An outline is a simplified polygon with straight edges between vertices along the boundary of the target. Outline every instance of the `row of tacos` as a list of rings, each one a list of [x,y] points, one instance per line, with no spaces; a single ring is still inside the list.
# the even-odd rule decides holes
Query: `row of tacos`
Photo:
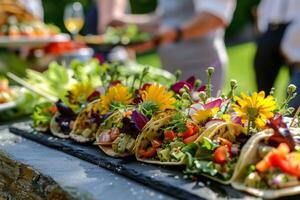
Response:
[[[186,165],[185,174],[195,176],[203,175],[223,184],[230,184],[236,189],[248,192],[254,195],[266,198],[275,198],[288,195],[299,194],[300,188],[300,155],[295,148],[295,144],[290,147],[290,142],[274,129],[267,129],[252,136],[247,135],[245,129],[239,124],[222,121],[210,122],[203,127],[199,126],[189,118],[184,119],[185,115],[175,110],[168,110],[158,113],[140,129],[135,126],[132,120],[136,112],[131,109],[122,110],[118,110],[112,113],[104,120],[100,124],[94,123],[97,127],[93,127],[91,119],[92,114],[97,106],[97,101],[90,103],[78,116],[73,124],[73,129],[68,136],[79,142],[94,142],[106,155],[114,157],[121,157],[135,156],[137,160],[142,162],[161,165]],[[294,129],[289,133],[289,129],[285,129],[285,137],[288,133],[292,138],[293,143],[299,136],[300,130]],[[181,121],[188,129],[184,132],[178,130],[183,127],[173,126],[177,121]],[[270,140],[276,134],[283,138],[281,143],[278,139]],[[259,164],[270,158],[272,159],[271,164]],[[282,156],[287,158],[284,159],[285,164],[281,162]],[[134,126],[134,128],[127,128],[128,125]],[[89,133],[84,133],[87,129]],[[288,165],[292,169],[287,169]],[[273,141],[277,141],[276,145]]]
[[[110,83],[107,88],[87,91],[85,86],[83,91],[69,91],[67,98],[43,109],[38,108],[35,117],[45,113],[52,119],[39,124],[34,124],[38,130],[41,126],[47,129],[47,125],[53,135],[66,139],[72,139],[79,143],[89,143],[98,146],[107,156],[122,158],[134,156],[138,161],[151,164],[176,166],[181,165],[185,167],[184,174],[193,179],[205,176],[223,184],[231,184],[234,188],[265,198],[273,198],[300,193],[300,152],[298,152],[300,130],[291,128],[285,121],[288,108],[286,100],[284,105],[278,105],[272,95],[265,96],[264,92],[247,95],[243,93],[239,96],[234,95],[236,83],[232,82],[229,94],[216,97],[211,97],[211,85],[207,83],[204,87],[192,77],[185,81],[178,81],[169,88],[157,83],[150,83],[140,84],[137,88],[128,86],[120,81]],[[208,70],[208,79],[211,79],[212,70]]]

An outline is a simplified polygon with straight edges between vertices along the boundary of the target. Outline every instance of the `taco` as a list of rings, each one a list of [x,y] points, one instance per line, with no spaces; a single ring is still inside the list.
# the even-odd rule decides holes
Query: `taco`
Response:
[[[74,123],[73,128],[70,134],[70,137],[76,141],[80,143],[91,142],[95,140],[96,133],[100,125],[102,120],[102,116],[100,113],[100,108],[99,103],[100,105],[100,101],[99,99],[94,101],[87,105],[87,107],[80,112],[76,119]]]
[[[51,120],[57,111],[57,109],[55,105],[51,103],[47,102],[44,103],[36,106],[35,106],[34,110],[31,116],[32,121],[32,125],[35,130],[41,132],[47,132],[50,130],[50,126]]]
[[[216,181],[220,182],[224,184],[229,184],[235,176],[237,170],[240,163],[240,157],[243,153],[244,149],[242,148],[248,139],[248,136],[244,132],[244,128],[240,125],[233,123],[224,122],[220,123],[215,123],[206,129],[194,143],[192,143],[183,149],[183,152],[187,155],[186,164],[186,168],[185,173],[186,175],[195,177],[201,175],[206,176]]]
[[[139,136],[136,143],[135,154],[137,160],[148,163],[166,165],[184,165],[185,155],[181,150],[188,144],[194,141],[198,138],[201,131],[199,130],[198,126],[182,113],[174,110],[167,110],[158,114],[152,118],[144,128],[142,133]]]
[[[281,128],[281,130],[271,129],[266,130],[254,136],[252,142],[247,145],[247,151],[244,155],[243,161],[239,168],[239,172],[234,180],[233,179],[232,186],[236,189],[241,190],[249,193],[253,195],[268,199],[300,194],[300,153],[296,150],[299,144],[294,137],[296,129],[293,129],[294,133],[290,133],[288,129]],[[277,134],[280,130],[281,134]]]
[[[74,112],[71,108],[66,105],[61,101],[59,101],[56,103],[57,111],[55,114],[52,118],[50,124],[50,130],[52,134],[60,138],[68,138],[71,136],[69,135],[73,127],[73,122],[74,124],[77,115]]]
[[[114,157],[126,157],[134,154],[134,149],[137,136],[140,134],[142,128],[146,124],[148,120],[141,115],[139,115],[137,111],[131,111],[133,110],[125,111],[117,110],[110,115],[107,119],[105,119],[103,123],[97,132],[96,137],[96,143],[103,152],[108,155]]]

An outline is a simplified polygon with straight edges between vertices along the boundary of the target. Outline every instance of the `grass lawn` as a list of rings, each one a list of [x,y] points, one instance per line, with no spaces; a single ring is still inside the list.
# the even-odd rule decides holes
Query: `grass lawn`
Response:
[[[229,67],[226,78],[226,82],[224,86],[223,91],[227,91],[229,87],[229,83],[230,79],[236,79],[239,85],[238,90],[243,91],[249,92],[257,90],[256,89],[255,77],[253,67],[253,60],[255,52],[255,48],[256,48],[254,43],[246,43],[239,45],[233,46],[228,48],[229,62]],[[285,94],[285,90],[288,83],[288,70],[284,66],[281,70],[275,84],[276,91],[275,94],[279,101],[283,100]],[[157,54],[153,52],[154,53],[145,54],[137,57],[138,62],[144,64],[152,65],[153,66],[160,67],[160,63]]]

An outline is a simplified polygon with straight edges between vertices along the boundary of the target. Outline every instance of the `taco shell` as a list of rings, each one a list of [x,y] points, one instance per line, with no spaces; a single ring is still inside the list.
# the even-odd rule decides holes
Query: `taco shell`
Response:
[[[198,138],[195,142],[196,143],[202,143],[203,138],[206,137],[212,140],[218,138],[216,137],[221,137],[230,141],[235,141],[236,136],[243,133],[245,129],[241,126],[237,124],[224,122],[224,123],[215,124],[206,129]],[[213,176],[204,173],[200,174],[202,175],[220,183],[225,184],[230,184],[237,174],[238,169],[240,164],[242,163],[241,158],[245,151],[246,151],[245,147],[246,143],[240,153],[240,155],[231,178],[229,180],[225,181]]]
[[[142,132],[138,137],[136,141],[135,152],[136,159],[139,161],[152,164],[165,165],[184,165],[185,161],[184,157],[181,161],[176,162],[165,162],[154,160],[141,158],[138,153],[140,148],[140,147],[144,147],[148,145],[148,143],[158,136],[158,133],[161,128],[170,122],[177,112],[173,110],[166,110],[168,111],[158,113],[158,114],[151,119],[144,128]]]
[[[258,133],[254,136],[247,143],[244,148],[246,152],[244,153],[242,158],[241,163],[239,166],[238,172],[232,182],[232,185],[235,189],[250,193],[250,194],[267,199],[273,199],[285,196],[289,196],[293,195],[300,194],[300,185],[286,188],[278,189],[266,189],[256,188],[250,187],[245,185],[244,181],[246,176],[247,167],[251,164],[253,164],[259,162],[257,154],[258,150],[258,146],[260,142],[268,138],[273,135],[273,131],[272,129],[268,129],[264,131],[259,133]]]
[[[70,137],[70,135],[69,134],[65,134],[61,132],[58,124],[55,119],[59,116],[59,115],[58,111],[52,118],[50,122],[50,130],[53,135],[58,137],[61,138],[66,139]]]
[[[77,142],[82,143],[92,142],[95,140],[95,136],[100,124],[95,124],[91,125],[90,122],[89,118],[91,117],[92,111],[100,113],[99,108],[99,106],[100,100],[96,100],[88,104],[86,108],[82,110],[76,118],[74,125],[70,134],[70,137]],[[89,128],[84,128],[81,126],[87,127]]]
[[[124,116],[122,112],[120,111],[116,111],[112,114],[106,119],[98,130],[96,134],[96,143],[99,147],[105,154],[110,156],[113,157],[127,157],[131,155],[130,153],[120,153],[116,152],[113,150],[111,145],[101,145],[99,142],[99,138],[104,130],[108,129],[113,128],[113,124],[116,122],[121,121]]]

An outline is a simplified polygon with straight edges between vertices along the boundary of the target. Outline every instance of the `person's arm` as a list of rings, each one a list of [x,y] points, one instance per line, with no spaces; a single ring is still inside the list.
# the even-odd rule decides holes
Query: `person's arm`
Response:
[[[200,13],[189,20],[180,27],[177,28],[179,29],[171,28],[167,28],[158,33],[159,41],[160,44],[168,43],[176,41],[177,39],[184,40],[189,39],[207,34],[209,32],[226,26],[226,24],[218,17],[213,15],[213,14],[206,12],[202,12],[204,13]]]
[[[113,17],[112,11],[114,7],[114,0],[97,0],[98,19],[98,23],[97,27],[98,33],[103,33],[105,30],[108,24],[109,24]]]
[[[207,2],[201,2],[198,0],[194,0],[197,12],[197,14],[181,26],[176,28],[178,29],[171,28],[164,30],[160,34],[160,43],[166,43],[173,42],[178,39],[190,39],[195,37],[199,37],[204,35],[211,31],[215,30],[219,28],[223,28],[227,26],[230,22],[235,6],[235,0],[207,0]]]
[[[126,13],[126,9],[128,2],[128,0],[114,0],[115,2],[113,12],[113,19],[111,23],[112,25],[133,24],[134,24],[138,26],[140,30],[148,32],[152,32],[158,28],[159,22],[159,18],[160,18],[156,12],[148,14],[128,14]]]

